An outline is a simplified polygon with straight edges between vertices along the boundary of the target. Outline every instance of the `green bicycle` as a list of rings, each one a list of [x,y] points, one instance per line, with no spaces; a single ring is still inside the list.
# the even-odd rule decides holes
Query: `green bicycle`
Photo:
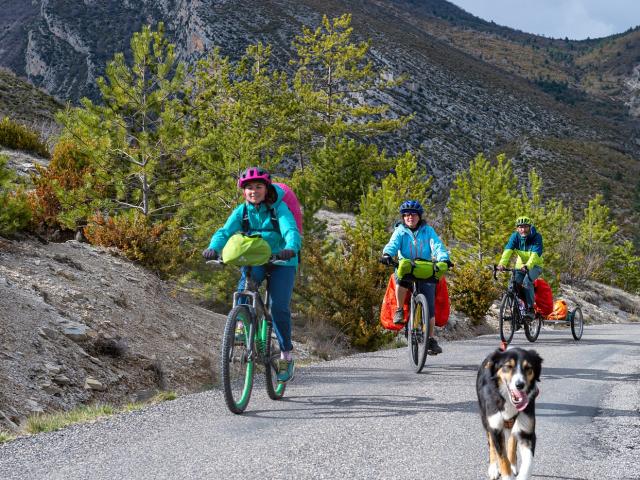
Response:
[[[273,324],[270,309],[269,283],[270,279],[269,265],[278,264],[280,259],[273,255],[268,263],[265,278],[267,285],[264,300],[251,276],[252,267],[246,267],[246,276],[245,289],[240,292],[235,292],[233,298],[233,306],[227,317],[223,337],[221,355],[221,373],[225,402],[230,411],[236,414],[244,412],[248,405],[254,384],[254,374],[257,369],[264,369],[267,393],[272,400],[282,399],[287,385],[277,379],[278,368],[277,363],[280,356],[279,344],[273,333]],[[222,264],[221,260],[213,260],[212,263]]]

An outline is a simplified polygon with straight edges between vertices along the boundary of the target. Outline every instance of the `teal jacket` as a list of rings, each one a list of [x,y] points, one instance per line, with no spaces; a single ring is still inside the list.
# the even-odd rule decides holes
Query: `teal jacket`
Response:
[[[298,231],[294,217],[286,204],[282,200],[284,192],[276,186],[278,197],[276,201],[272,206],[278,220],[280,231],[275,231],[269,209],[265,203],[256,206],[246,201],[236,207],[230,215],[222,228],[218,229],[212,236],[209,247],[220,253],[230,237],[234,234],[242,231],[242,222],[243,212],[246,204],[249,223],[249,234],[260,234],[270,246],[273,254],[278,254],[281,250],[288,249],[299,253],[301,248],[301,237]],[[281,264],[285,266],[298,266],[298,260],[297,256]]]
[[[435,260],[440,262],[449,260],[449,255],[446,248],[436,233],[437,232],[422,219],[416,231],[411,230],[401,222],[397,224],[389,241],[383,250],[384,254],[412,260],[418,259],[429,260]]]

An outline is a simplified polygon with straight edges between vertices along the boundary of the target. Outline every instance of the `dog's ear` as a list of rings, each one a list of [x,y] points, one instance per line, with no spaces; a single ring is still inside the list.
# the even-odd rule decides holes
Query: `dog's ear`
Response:
[[[532,364],[534,369],[534,375],[535,381],[539,381],[541,373],[541,368],[543,360],[541,356],[537,352],[537,351],[532,349],[527,352],[528,354],[529,360]]]
[[[497,348],[493,353],[489,355],[485,361],[485,368],[489,370],[493,376],[502,365],[503,357],[503,351]]]

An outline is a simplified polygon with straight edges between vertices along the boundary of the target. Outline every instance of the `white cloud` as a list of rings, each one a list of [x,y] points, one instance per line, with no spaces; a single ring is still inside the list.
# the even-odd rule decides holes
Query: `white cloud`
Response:
[[[470,13],[486,20],[493,20],[495,23],[528,32],[556,38],[568,37],[572,39],[598,38],[625,31],[640,24],[640,2],[635,0],[475,0],[449,0]]]

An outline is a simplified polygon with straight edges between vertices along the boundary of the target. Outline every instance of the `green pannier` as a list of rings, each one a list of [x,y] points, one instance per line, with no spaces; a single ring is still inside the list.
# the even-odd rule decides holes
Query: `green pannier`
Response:
[[[246,266],[250,265],[254,266],[267,264],[271,256],[271,249],[267,241],[258,235],[253,235],[249,236],[241,233],[236,233],[230,237],[222,251],[222,261],[226,264],[237,266]]]
[[[434,275],[434,266],[432,261],[418,259],[414,260],[406,259],[400,259],[397,271],[398,277],[401,279],[407,275],[411,275],[418,279],[431,279]]]

